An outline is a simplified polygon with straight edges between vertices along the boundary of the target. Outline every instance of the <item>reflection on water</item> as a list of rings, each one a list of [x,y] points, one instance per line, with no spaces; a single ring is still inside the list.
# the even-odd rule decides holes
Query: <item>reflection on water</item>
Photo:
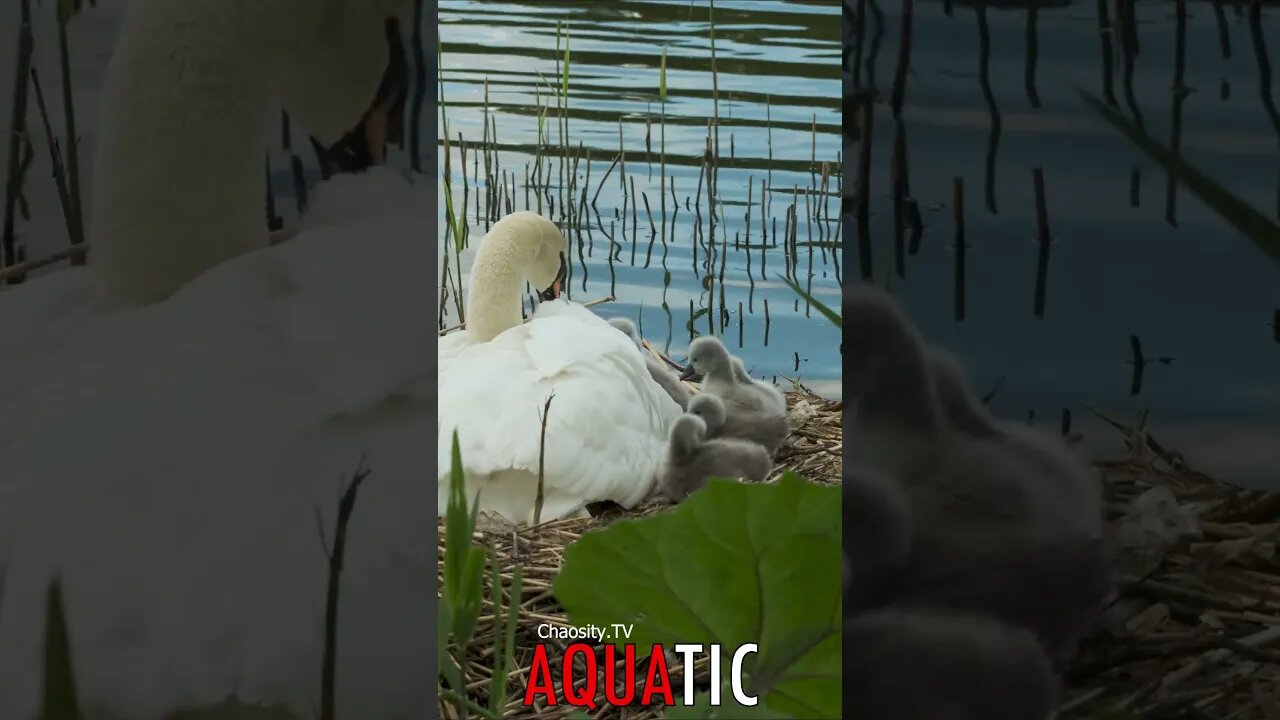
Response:
[[[1271,324],[1280,302],[1280,269],[1088,111],[1073,90],[1081,87],[1120,108],[1153,135],[1268,214],[1280,217],[1280,124],[1271,87],[1280,29],[1280,12],[1273,6],[1119,0],[1050,3],[845,0],[845,93],[854,105],[867,93],[876,98],[847,125],[845,152],[851,189],[868,179],[851,197],[846,248],[849,277],[885,282],[902,298],[927,334],[968,358],[980,392],[994,391],[992,406],[1002,414],[1057,425],[1072,417],[1087,441],[1111,440],[1108,432],[1085,426],[1088,404],[1127,419],[1150,407],[1153,425],[1178,438],[1188,456],[1231,479],[1280,483],[1280,347]]]
[[[757,376],[798,377],[815,389],[838,392],[838,332],[778,280],[789,276],[827,302],[835,299],[840,278],[839,211],[838,7],[829,3],[779,0],[717,1],[711,26],[707,1],[559,2],[502,3],[455,0],[440,3],[441,85],[449,131],[448,154],[440,137],[439,170],[451,179],[453,205],[470,246],[457,257],[441,200],[442,328],[457,323],[461,304],[456,267],[469,268],[469,254],[490,223],[513,210],[532,209],[560,222],[571,242],[568,290],[575,301],[586,302],[611,295],[617,300],[598,306],[600,315],[637,318],[647,339],[680,358],[693,333],[720,335]],[[660,96],[660,72],[665,48],[666,98]]]

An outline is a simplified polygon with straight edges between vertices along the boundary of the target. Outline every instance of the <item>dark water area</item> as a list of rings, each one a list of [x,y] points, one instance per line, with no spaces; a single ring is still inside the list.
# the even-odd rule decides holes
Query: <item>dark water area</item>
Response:
[[[1280,485],[1280,344],[1272,321],[1280,302],[1280,267],[1138,152],[1079,98],[1076,87],[1113,103],[1156,138],[1270,217],[1280,217],[1280,123],[1271,76],[1280,71],[1280,9],[1270,3],[1251,16],[1249,8],[1208,2],[1086,2],[1043,4],[914,2],[908,46],[903,44],[904,2],[846,0],[844,93],[873,92],[867,207],[871,265],[864,267],[856,213],[845,216],[845,265],[852,280],[865,274],[900,297],[928,337],[965,357],[980,393],[995,392],[990,405],[999,414],[1059,427],[1066,409],[1087,444],[1114,442],[1119,435],[1091,420],[1089,406],[1128,422],[1148,408],[1152,433],[1205,469],[1229,480]],[[901,251],[896,250],[893,166],[905,149],[904,198],[914,201],[923,232],[912,248],[912,212],[904,212]],[[846,182],[856,187],[864,120],[846,113],[845,122],[859,125],[844,143]],[[1035,170],[1042,172],[1048,244],[1039,241]],[[962,183],[964,250],[956,252],[956,181]],[[1135,388],[1134,336],[1143,356],[1140,384]],[[894,122],[893,101],[901,95],[901,124]]]

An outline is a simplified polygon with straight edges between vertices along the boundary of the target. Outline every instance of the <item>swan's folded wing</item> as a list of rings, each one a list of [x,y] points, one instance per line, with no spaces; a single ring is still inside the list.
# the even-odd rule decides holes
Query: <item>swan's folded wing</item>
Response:
[[[456,427],[471,493],[481,489],[482,508],[500,500],[486,495],[503,490],[485,486],[487,478],[500,472],[509,484],[517,476],[506,471],[524,471],[526,482],[536,483],[541,457],[546,490],[579,499],[578,507],[594,501],[611,500],[628,507],[637,503],[651,492],[653,471],[662,455],[669,424],[681,410],[651,379],[640,355],[626,337],[602,321],[584,322],[567,317],[546,317],[511,330],[490,342],[465,348],[441,362],[439,389],[440,428],[438,466],[443,493],[450,465],[450,436]],[[555,393],[546,420],[545,456],[541,451],[541,413],[551,393]]]

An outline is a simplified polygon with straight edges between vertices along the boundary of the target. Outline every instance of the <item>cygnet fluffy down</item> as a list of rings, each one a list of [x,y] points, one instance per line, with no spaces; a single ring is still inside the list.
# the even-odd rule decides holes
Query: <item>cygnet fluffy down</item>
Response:
[[[1058,693],[1052,665],[1031,632],[985,616],[922,611],[882,610],[845,618],[843,630],[843,664],[845,716],[865,720],[1047,720],[1054,716]]]
[[[670,429],[667,455],[658,470],[657,486],[662,494],[672,502],[680,502],[704,486],[709,478],[737,478],[751,482],[762,482],[774,467],[769,453],[756,443],[730,438],[706,439],[706,425],[700,417],[686,414],[677,418]]]
[[[900,483],[907,500],[913,530],[909,561],[893,579],[892,596],[895,604],[982,612],[1034,631],[1057,661],[1073,653],[1076,638],[1089,626],[1110,589],[1110,559],[1101,534],[1102,509],[1088,483],[1063,482],[1057,475],[1061,469],[1001,430],[987,435],[957,431],[942,408],[933,360],[926,343],[887,294],[866,286],[847,290],[841,307],[844,336],[844,387],[857,403],[845,433],[845,463],[880,473]]]
[[[631,339],[641,352],[645,360],[647,369],[652,377],[682,409],[686,408],[691,395],[691,390],[672,372],[650,354],[644,350],[641,337],[635,325],[631,320],[624,318],[611,318],[608,322]]]
[[[785,415],[788,409],[786,397],[781,390],[771,383],[751,377],[741,359],[733,356],[732,361],[735,379],[739,385],[753,384],[761,390],[761,394],[772,403],[772,409]]]
[[[688,413],[700,417],[706,425],[708,437],[737,438],[759,444],[772,455],[785,440],[790,430],[787,417],[770,411],[754,411],[736,408],[730,412],[717,396],[704,392],[695,395],[690,399],[687,409]]]
[[[912,527],[907,497],[897,482],[877,472],[845,465],[842,475],[842,541],[845,560],[844,611],[846,616],[883,605],[892,599],[894,591],[894,578],[907,564],[911,549]]]
[[[734,359],[720,340],[710,336],[696,338],[690,345],[688,356],[688,365],[680,379],[685,380],[701,378],[703,392],[718,396],[725,404],[730,413],[739,409],[753,411],[777,411],[777,389],[752,380],[746,374],[745,369],[741,369],[741,375],[746,377],[747,382],[743,382],[734,366]],[[781,412],[785,415],[785,399]]]

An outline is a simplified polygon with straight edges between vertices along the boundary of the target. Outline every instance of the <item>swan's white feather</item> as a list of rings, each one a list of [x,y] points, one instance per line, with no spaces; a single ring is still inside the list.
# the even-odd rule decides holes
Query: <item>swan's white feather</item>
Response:
[[[357,224],[328,223],[279,246],[255,251],[212,268],[165,302],[136,309],[110,309],[97,304],[87,272],[67,269],[4,294],[0,396],[0,564],[8,564],[0,624],[0,718],[33,718],[39,697],[45,591],[55,572],[63,577],[80,697],[122,718],[162,717],[179,707],[216,704],[232,693],[249,702],[284,702],[305,715],[318,706],[327,566],[315,514],[319,512],[331,543],[338,493],[363,453],[372,472],[362,489],[349,527],[339,616],[338,705],[340,718],[416,719],[434,714],[434,692],[422,680],[431,662],[434,621],[423,612],[432,597],[430,509],[423,442],[432,430],[430,290],[418,273],[429,250],[416,218]],[[395,179],[376,175],[346,181],[352,192],[383,193]]]
[[[654,472],[663,455],[667,430],[681,409],[650,377],[642,355],[630,340],[588,309],[566,301],[541,303],[531,321],[505,331],[487,343],[475,343],[464,330],[440,339],[438,395],[440,422],[438,453],[439,501],[442,513],[448,499],[452,432],[457,429],[470,498],[478,491],[482,510],[496,512],[512,522],[529,522],[536,497],[541,435],[540,415],[549,395],[554,395],[547,422],[542,519],[554,519],[579,511],[589,502],[611,500],[629,508],[653,492]]]

